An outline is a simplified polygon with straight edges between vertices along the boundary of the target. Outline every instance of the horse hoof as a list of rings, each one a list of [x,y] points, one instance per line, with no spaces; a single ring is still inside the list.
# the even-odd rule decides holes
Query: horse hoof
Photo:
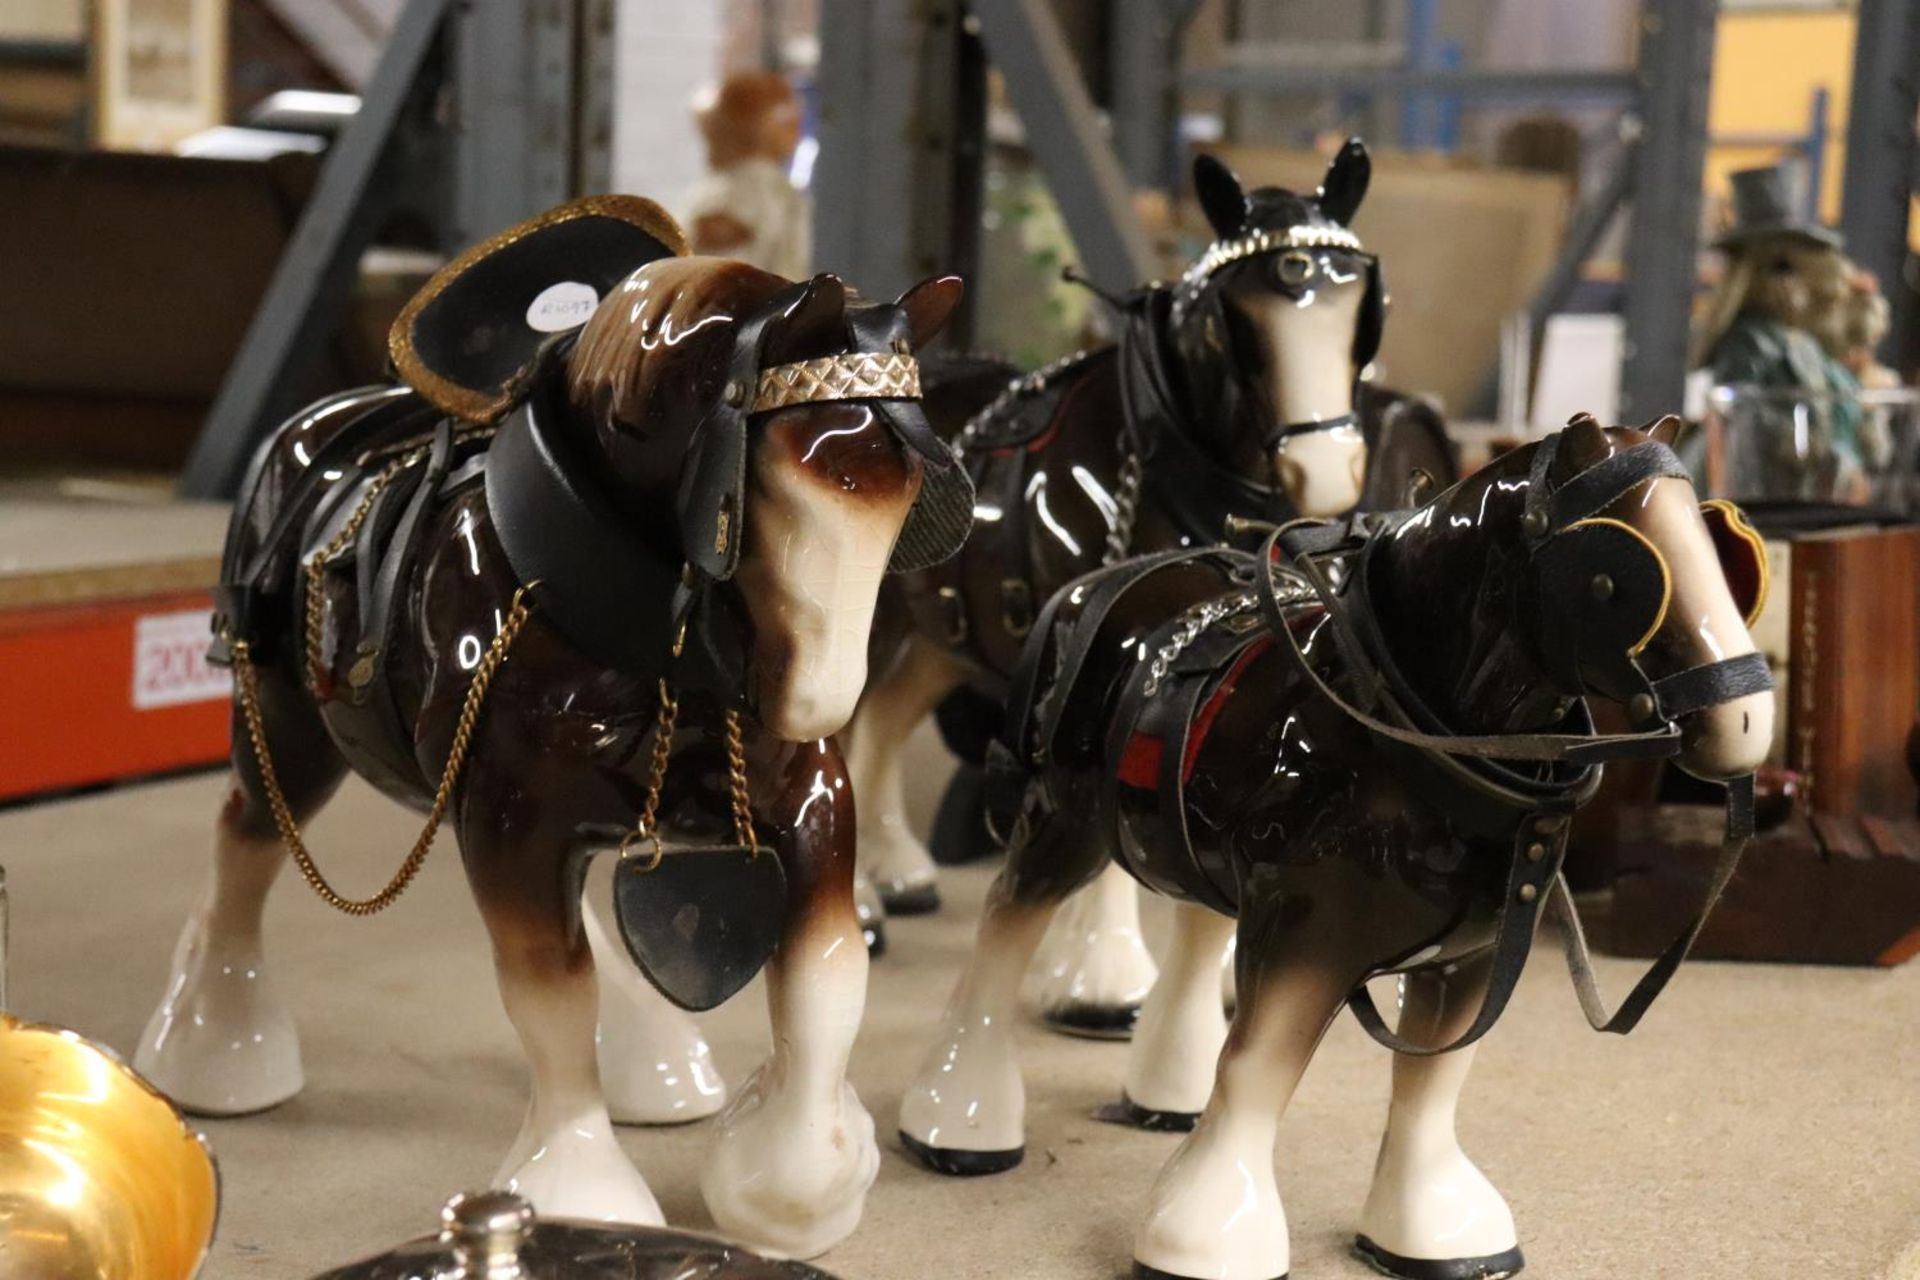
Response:
[[[718,1113],[727,1104],[727,1085],[714,1066],[704,1038],[688,1051],[677,1054],[626,1055],[610,1048],[604,1037],[600,1049],[601,1076],[609,1113],[615,1124],[628,1126],[663,1127],[692,1123]]]
[[[1125,1040],[1131,1038],[1141,1010],[1140,1003],[1105,1005],[1075,1002],[1065,1002],[1046,1008],[1042,1014],[1043,1021],[1054,1030],[1077,1037],[1110,1040]]]
[[[1356,1254],[1380,1273],[1404,1280],[1497,1280],[1515,1275],[1524,1268],[1524,1259],[1518,1247],[1490,1256],[1450,1259],[1419,1259],[1404,1257],[1381,1248],[1365,1235],[1358,1235],[1354,1246]]]
[[[209,956],[202,944],[185,948],[162,1003],[151,1016],[133,1056],[133,1068],[189,1113],[217,1117],[239,1116],[268,1110],[296,1096],[304,1084],[297,1033],[290,1017],[274,992],[256,955]]]
[[[1199,1119],[1199,1112],[1165,1111],[1144,1107],[1133,1101],[1123,1090],[1118,1101],[1101,1105],[1093,1113],[1095,1120],[1155,1132],[1187,1133],[1192,1131]]]
[[[1200,1280],[1200,1278],[1179,1276],[1136,1261],[1133,1265],[1132,1274],[1133,1280]],[[1288,1273],[1284,1273],[1273,1280],[1288,1280]]]
[[[935,1147],[921,1142],[902,1130],[898,1135],[906,1151],[928,1169],[948,1176],[973,1177],[1001,1173],[1018,1166],[1024,1158],[1024,1146],[1002,1151],[975,1151]]]
[[[930,879],[916,884],[880,882],[876,887],[887,916],[909,916],[929,914],[939,910],[941,899],[937,883]]]
[[[531,1143],[515,1144],[519,1150],[531,1149],[532,1153],[496,1174],[494,1185],[522,1196],[545,1216],[655,1226],[665,1225],[660,1207],[641,1175],[619,1148],[607,1119],[602,1115],[563,1125],[536,1135]]]
[[[881,1161],[872,1121],[851,1086],[841,1083],[834,1104],[770,1088],[765,1066],[741,1087],[734,1102],[716,1122],[716,1140],[700,1182],[706,1206],[720,1232],[776,1257],[805,1259],[819,1255],[845,1239],[857,1226]]]

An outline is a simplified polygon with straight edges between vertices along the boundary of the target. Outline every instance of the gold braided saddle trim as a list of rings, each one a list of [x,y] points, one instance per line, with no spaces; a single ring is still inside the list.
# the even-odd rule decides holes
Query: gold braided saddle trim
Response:
[[[760,373],[750,412],[758,413],[805,403],[865,399],[921,399],[920,365],[913,356],[901,353],[849,353],[770,367]]]

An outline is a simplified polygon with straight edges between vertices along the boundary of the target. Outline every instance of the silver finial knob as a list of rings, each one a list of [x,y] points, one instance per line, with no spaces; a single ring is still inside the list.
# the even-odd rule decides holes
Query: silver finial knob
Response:
[[[466,1275],[476,1280],[511,1280],[524,1274],[519,1263],[519,1249],[527,1241],[536,1219],[533,1209],[523,1197],[508,1191],[490,1190],[456,1194],[441,1210],[442,1241],[454,1246],[456,1257]]]

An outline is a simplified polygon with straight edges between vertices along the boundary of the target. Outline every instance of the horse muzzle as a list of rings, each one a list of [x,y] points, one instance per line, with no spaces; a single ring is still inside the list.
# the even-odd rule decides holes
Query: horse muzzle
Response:
[[[1364,490],[1367,449],[1353,412],[1330,420],[1287,424],[1269,434],[1267,448],[1275,479],[1301,516],[1316,518],[1334,517],[1356,507]]]

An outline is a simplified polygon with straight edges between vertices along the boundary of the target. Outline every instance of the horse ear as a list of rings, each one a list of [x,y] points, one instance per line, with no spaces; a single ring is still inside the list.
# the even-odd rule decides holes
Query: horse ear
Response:
[[[1225,164],[1210,155],[1202,154],[1195,158],[1193,169],[1194,187],[1200,204],[1217,235],[1223,239],[1237,236],[1245,227],[1248,216],[1247,199],[1239,180]]]
[[[797,298],[786,308],[778,323],[778,331],[783,347],[794,350],[802,346],[833,346],[844,330],[847,287],[839,277],[831,273],[820,273],[807,282]]]
[[[932,341],[950,320],[964,297],[964,282],[958,275],[942,275],[928,278],[911,287],[898,298],[895,305],[905,311],[915,348],[922,348]]]
[[[1370,184],[1371,162],[1367,148],[1359,138],[1353,136],[1345,142],[1331,163],[1318,193],[1318,201],[1324,214],[1341,225],[1348,225],[1360,206]]]
[[[1686,425],[1684,419],[1674,414],[1669,414],[1641,429],[1643,432],[1658,442],[1670,448],[1676,447]]]
[[[1613,450],[1605,429],[1591,414],[1582,413],[1572,416],[1563,430],[1553,462],[1553,479],[1558,482],[1582,471],[1606,458]]]

